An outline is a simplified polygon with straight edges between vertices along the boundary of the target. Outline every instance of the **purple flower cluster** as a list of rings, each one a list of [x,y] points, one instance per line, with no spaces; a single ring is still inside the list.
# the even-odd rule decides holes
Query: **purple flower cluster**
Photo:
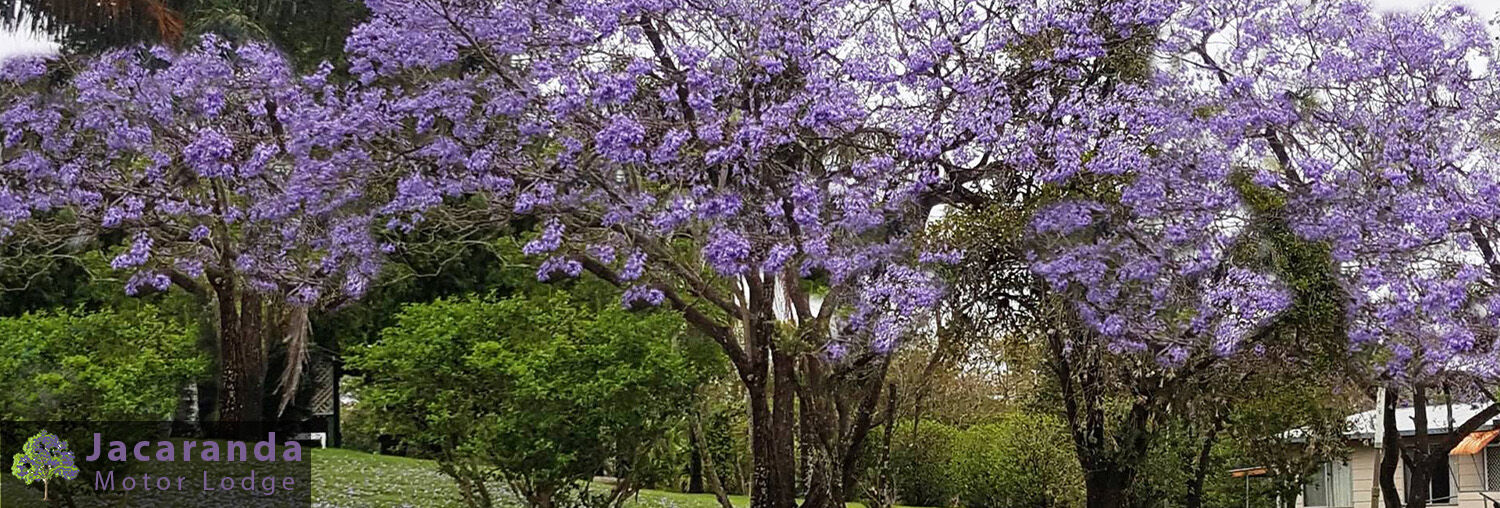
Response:
[[[748,240],[737,232],[724,228],[720,228],[709,232],[702,250],[703,257],[713,269],[722,275],[730,276],[744,273],[747,268],[745,262],[750,256],[751,246]]]
[[[549,253],[558,249],[561,244],[564,230],[562,223],[555,218],[547,222],[540,236],[530,241],[522,247],[523,253],[527,255],[535,255]]]
[[[536,274],[539,281],[545,282],[565,277],[571,278],[580,276],[583,267],[579,261],[557,256],[546,259],[538,268]]]
[[[632,308],[638,304],[642,304],[650,306],[657,306],[661,305],[665,297],[663,292],[657,289],[639,285],[635,285],[627,289],[622,298],[623,304],[627,309]]]

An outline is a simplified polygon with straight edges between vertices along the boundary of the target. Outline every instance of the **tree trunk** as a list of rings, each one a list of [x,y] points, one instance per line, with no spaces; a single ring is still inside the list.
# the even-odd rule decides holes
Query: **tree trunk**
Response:
[[[879,479],[877,483],[875,500],[878,504],[878,508],[889,508],[897,502],[897,494],[891,466],[891,453],[895,431],[897,400],[897,383],[889,383],[884,434],[884,441],[881,451],[879,468]]]
[[[773,407],[772,424],[775,435],[776,461],[771,468],[778,476],[777,482],[782,488],[777,492],[776,499],[777,506],[790,508],[796,506],[796,451],[795,447],[796,419],[795,399],[796,395],[796,366],[794,358],[773,346],[770,351],[773,362],[774,382],[772,388],[772,403]]]
[[[801,436],[800,447],[806,492],[801,508],[831,508],[842,504],[842,490],[839,485],[840,471],[836,465],[840,458],[836,449],[840,426],[835,415],[834,402],[829,396],[823,361],[815,355],[803,355],[800,372],[802,382],[798,387],[800,428]]]
[[[1066,354],[1061,341],[1054,338],[1048,342],[1056,358],[1049,362],[1050,369],[1058,382],[1063,396],[1064,410],[1073,442],[1075,454],[1084,473],[1085,501],[1086,508],[1119,508],[1126,505],[1126,494],[1135,474],[1133,467],[1119,464],[1118,458],[1139,458],[1125,450],[1112,450],[1106,440],[1105,414],[1099,388],[1096,384],[1097,365],[1086,361],[1075,365]],[[1125,422],[1128,426],[1143,414],[1137,404]],[[1122,439],[1134,449],[1138,445],[1144,450],[1144,439]],[[1121,429],[1129,438],[1136,429]]]
[[[752,471],[751,500],[752,508],[795,508],[795,496],[787,469],[795,469],[789,449],[791,445],[789,435],[782,434],[778,420],[772,411],[772,402],[768,397],[768,388],[763,385],[747,386],[750,396],[749,406],[751,433]]]
[[[1430,482],[1432,474],[1428,459],[1432,451],[1427,418],[1428,399],[1425,385],[1416,382],[1413,387],[1413,418],[1416,446],[1414,451],[1403,446],[1403,453],[1409,466],[1403,472],[1407,475],[1407,508],[1425,508],[1430,497]]]
[[[777,375],[776,383],[768,387],[765,379],[772,369],[764,369],[745,378],[749,401],[748,406],[751,430],[752,474],[750,494],[753,508],[795,508],[795,460],[792,421],[794,409],[787,397],[793,382],[781,379],[781,367],[776,367]],[[779,356],[768,353],[768,357]]]
[[[698,429],[695,418],[695,425],[689,429],[690,438],[696,444],[690,450],[690,456],[688,468],[689,478],[689,482],[686,491],[688,493],[704,493],[704,467],[702,454],[705,453],[704,449],[696,445],[697,442],[701,440],[701,436],[697,435]]]
[[[1108,469],[1085,472],[1086,502],[1086,508],[1121,508],[1126,506],[1126,492],[1133,479],[1133,474],[1127,471],[1112,468]]]
[[[1430,495],[1430,487],[1431,475],[1424,467],[1409,467],[1404,471],[1409,476],[1407,479],[1407,493],[1406,508],[1425,508],[1428,503],[1428,499]]]
[[[802,356],[801,371],[803,383],[798,387],[803,430],[802,450],[807,464],[805,475],[809,488],[802,508],[842,508],[846,502],[858,495],[858,482],[864,446],[875,423],[875,413],[878,408],[889,366],[889,355],[873,358],[875,364],[862,367],[856,372],[846,372],[836,375],[820,356],[808,354]],[[891,422],[894,415],[887,415],[885,422]]]
[[[1202,508],[1204,504],[1204,484],[1210,471],[1211,452],[1218,439],[1218,435],[1223,426],[1223,419],[1219,413],[1215,411],[1214,420],[1201,443],[1196,460],[1193,477],[1189,480],[1185,503],[1186,508]]]
[[[731,345],[734,337],[718,337],[719,341],[730,355],[747,393],[751,432],[752,472],[750,495],[752,508],[795,508],[795,488],[794,409],[791,398],[795,391],[794,367],[784,361],[785,354],[777,351],[776,344],[778,332],[770,281],[760,277],[750,277],[744,280],[746,299],[739,319],[744,335],[744,353],[739,358]]]
[[[1394,476],[1398,467],[1401,442],[1397,426],[1396,409],[1399,393],[1392,389],[1387,394],[1382,412],[1384,431],[1382,457],[1379,467],[1379,476],[1382,499],[1386,508],[1401,508],[1400,492],[1395,482]]]
[[[866,393],[856,409],[852,419],[841,435],[845,439],[841,462],[843,495],[841,499],[848,500],[852,495],[860,468],[859,462],[869,431],[874,427],[874,415],[878,405],[880,395],[889,371],[890,355],[885,355],[880,358],[879,365],[866,382]],[[894,425],[895,413],[887,414],[885,424]],[[834,508],[842,508],[843,502],[834,505]]]
[[[827,420],[822,401],[804,392],[799,405],[799,410],[801,439],[799,449],[801,455],[802,477],[805,484],[805,498],[800,508],[829,508],[835,506],[836,493],[835,476],[837,471],[833,464],[836,459],[828,445],[827,433],[834,427],[833,423]],[[817,390],[815,386],[804,387],[805,391]]]
[[[690,416],[692,428],[690,433],[693,437],[695,453],[701,458],[702,471],[707,480],[708,486],[714,495],[721,508],[734,508],[719,478],[710,448],[708,447],[707,438],[702,428],[700,416],[695,410]]]
[[[220,350],[219,395],[219,422],[255,422],[261,419],[263,394],[264,360],[262,350],[262,300],[259,295],[238,289],[231,276],[214,277],[213,285],[218,301]]]

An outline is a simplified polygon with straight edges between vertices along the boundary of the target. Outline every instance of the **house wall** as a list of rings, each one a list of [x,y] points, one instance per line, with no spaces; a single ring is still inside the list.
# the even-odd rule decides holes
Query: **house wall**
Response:
[[[1431,505],[1442,507],[1455,506],[1459,508],[1494,508],[1480,492],[1484,490],[1483,479],[1484,458],[1482,453],[1475,455],[1450,456],[1450,469],[1457,479],[1459,495],[1456,505]],[[1361,444],[1356,444],[1350,454],[1352,508],[1380,508],[1372,504],[1372,491],[1378,490],[1376,475],[1378,468],[1378,455],[1373,447]],[[1398,467],[1395,480],[1399,488],[1404,485],[1403,468]],[[1492,498],[1500,501],[1500,489],[1484,492]],[[1300,494],[1296,506],[1304,507]]]

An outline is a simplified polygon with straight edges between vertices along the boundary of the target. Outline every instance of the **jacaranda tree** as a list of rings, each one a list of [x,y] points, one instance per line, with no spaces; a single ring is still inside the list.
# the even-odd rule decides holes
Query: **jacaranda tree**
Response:
[[[390,146],[412,171],[400,184],[392,206],[422,211],[481,189],[488,220],[521,220],[540,230],[525,250],[540,261],[538,279],[554,280],[588,271],[625,289],[624,305],[668,305],[721,345],[748,393],[753,449],[753,506],[793,507],[799,468],[805,479],[807,507],[837,506],[850,497],[860,449],[872,424],[889,356],[906,334],[923,325],[940,292],[929,266],[961,260],[956,252],[918,248],[911,239],[924,229],[937,203],[986,188],[983,173],[1033,161],[1038,146],[1069,141],[1045,136],[1036,119],[1064,117],[1048,88],[1079,79],[1079,72],[1171,11],[1154,2],[1068,3],[826,0],[476,2],[460,0],[368,1],[373,17],[349,38],[351,70],[366,85],[392,90]]]
[[[1007,73],[995,87],[1008,91],[986,104],[1002,121],[960,123],[975,138],[971,148],[981,152],[978,181],[946,192],[965,214],[1034,214],[1024,239],[953,238],[960,245],[987,244],[977,257],[998,262],[962,278],[962,293],[983,301],[967,307],[977,322],[998,323],[994,333],[1036,333],[1027,339],[1042,343],[1083,474],[1088,506],[1119,506],[1129,503],[1130,488],[1150,448],[1156,426],[1171,409],[1202,389],[1203,379],[1226,363],[1262,350],[1267,325],[1291,304],[1292,294],[1259,257],[1241,254],[1260,240],[1249,229],[1251,214],[1230,182],[1235,169],[1229,142],[1207,134],[1232,127],[1216,125],[1209,102],[1194,99],[1187,79],[1158,61],[1173,52],[1162,44],[1161,32],[1185,19],[1191,4],[1166,2],[1064,2],[1021,9],[1023,19],[1046,19],[1044,27],[1007,40],[1008,51],[987,53],[983,66],[991,68],[1023,58],[1019,71]],[[993,314],[1020,313],[1020,319],[993,319]]]
[[[1492,243],[1500,207],[1493,198],[1500,185],[1497,172],[1495,44],[1482,18],[1462,7],[1440,6],[1409,12],[1374,13],[1362,2],[1243,2],[1197,14],[1206,21],[1183,28],[1172,40],[1191,53],[1181,60],[1190,73],[1220,85],[1204,91],[1243,132],[1257,133],[1238,144],[1237,155],[1259,185],[1284,195],[1286,220],[1303,239],[1329,244],[1344,290],[1350,351],[1369,353],[1381,359],[1364,371],[1363,384],[1388,390],[1384,413],[1387,449],[1379,470],[1385,506],[1399,507],[1404,499],[1394,479],[1399,460],[1409,466],[1405,506],[1422,507],[1429,501],[1429,479],[1441,474],[1453,445],[1500,413],[1490,392],[1497,380],[1496,330],[1500,322],[1500,296],[1494,290],[1500,270]],[[1425,409],[1438,391],[1451,403],[1456,398],[1488,399],[1474,417],[1452,423],[1444,437],[1429,437]],[[1404,397],[1416,407],[1415,436],[1398,435],[1394,410]],[[1216,46],[1213,40],[1242,39],[1231,48]]]
[[[328,71],[296,77],[280,53],[261,45],[228,46],[210,36],[188,51],[135,48],[114,50],[98,57],[51,64],[38,58],[7,61],[0,87],[0,240],[27,251],[66,256],[90,238],[126,245],[110,266],[128,275],[127,292],[167,291],[175,286],[216,307],[220,357],[218,410],[221,421],[259,420],[264,397],[264,345],[287,339],[294,357],[305,346],[307,309],[360,296],[377,275],[383,247],[374,235],[385,226],[374,221],[383,208],[383,164],[362,147],[381,118],[364,114],[379,95],[347,93],[323,80]]]
[[[1209,134],[1234,127],[1217,125],[1208,103],[1183,92],[1190,84],[1167,69],[1151,68],[1131,77],[1129,62],[1150,66],[1167,49],[1160,46],[1160,30],[1179,21],[1185,8],[1171,7],[1161,24],[1143,35],[1139,45],[1119,48],[1113,68],[1089,71],[1109,86],[1093,86],[1087,79],[1053,89],[1054,108],[1044,111],[1037,121],[1042,139],[1024,165],[1036,188],[1027,198],[1041,201],[1026,242],[1031,271],[1042,283],[1030,296],[1033,327],[1048,350],[1047,366],[1056,382],[1084,476],[1088,507],[1124,506],[1129,502],[1132,486],[1168,412],[1187,407],[1210,374],[1241,357],[1266,353],[1268,324],[1292,303],[1280,274],[1268,269],[1260,256],[1243,254],[1262,242],[1251,226],[1251,214],[1230,182],[1235,169],[1231,144]]]
[[[1085,2],[1002,0],[567,0],[500,2],[473,0],[368,0],[371,16],[346,43],[353,84],[329,85],[328,69],[298,78],[265,46],[230,47],[209,37],[192,51],[122,49],[85,62],[47,66],[29,59],[7,64],[0,116],[0,240],[50,253],[92,238],[128,245],[113,266],[131,273],[131,291],[183,289],[217,303],[223,356],[221,418],[252,419],[260,408],[262,343],[301,332],[307,309],[359,296],[378,273],[382,231],[406,232],[442,221],[448,230],[485,230],[503,222],[536,230],[524,249],[544,282],[590,273],[623,289],[625,307],[667,305],[720,345],[749,396],[756,508],[792,508],[802,471],[807,507],[834,508],[850,497],[867,431],[882,418],[876,409],[890,355],[909,333],[923,333],[941,293],[934,266],[965,261],[957,251],[925,247],[929,223],[943,208],[1001,204],[1035,214],[1025,238],[1025,269],[1037,282],[1019,290],[1043,328],[1093,507],[1122,503],[1150,439],[1150,424],[1209,371],[1245,355],[1297,357],[1301,338],[1274,324],[1304,297],[1267,235],[1267,219],[1329,249],[1347,304],[1350,347],[1390,359],[1374,377],[1424,403],[1428,388],[1455,381],[1479,388],[1494,377],[1495,267],[1492,78],[1481,64],[1495,53],[1481,26],[1459,8],[1377,15],[1358,2],[1107,0]],[[1424,433],[1407,462],[1437,464]],[[1276,206],[1247,206],[1247,189],[1275,194]]]
[[[1403,389],[1424,409],[1431,388],[1482,388],[1494,382],[1496,314],[1490,237],[1495,216],[1493,75],[1485,69],[1495,50],[1481,22],[1462,8],[1444,7],[1415,12],[1377,13],[1361,2],[1300,2],[1229,0],[1182,5],[1160,25],[1150,51],[1151,78],[1143,82],[1144,95],[1120,94],[1059,119],[1074,125],[1112,107],[1116,110],[1092,132],[1068,133],[1094,143],[1070,150],[1088,171],[1070,175],[1058,194],[1092,199],[1064,199],[1040,213],[1034,227],[1042,242],[1032,269],[1065,296],[1085,328],[1075,339],[1101,340],[1111,353],[1086,360],[1113,367],[1155,359],[1161,373],[1134,378],[1126,385],[1136,397],[1180,385],[1203,367],[1243,354],[1294,353],[1269,324],[1283,316],[1293,294],[1283,287],[1287,275],[1256,259],[1270,252],[1257,220],[1285,224],[1302,239],[1330,247],[1329,270],[1342,285],[1349,351],[1387,359],[1370,372],[1369,381],[1392,389],[1385,416],[1391,449],[1382,462],[1383,495],[1389,507],[1402,503],[1393,478],[1398,457],[1413,465],[1408,507],[1427,504],[1427,479],[1459,439],[1500,411],[1492,405],[1441,440],[1429,439],[1422,416],[1412,443],[1396,435],[1395,408]],[[1278,198],[1280,206],[1251,214],[1234,182],[1237,177]],[[1078,340],[1068,340],[1054,350],[1059,358],[1099,349],[1077,347]],[[1147,437],[1100,435],[1084,439],[1127,444]]]

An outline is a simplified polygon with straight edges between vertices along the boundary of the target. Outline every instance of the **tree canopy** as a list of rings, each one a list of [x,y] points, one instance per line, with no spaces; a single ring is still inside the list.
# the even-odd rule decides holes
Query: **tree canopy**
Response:
[[[369,15],[345,40],[344,67],[299,71],[273,46],[205,35],[186,48],[132,47],[83,58],[11,60],[0,71],[0,238],[11,248],[50,252],[110,236],[129,245],[111,264],[130,275],[127,292],[183,290],[217,306],[227,418],[256,417],[266,337],[305,342],[307,312],[355,301],[383,276],[382,262],[424,231],[532,231],[521,251],[536,262],[535,279],[551,283],[587,273],[619,288],[623,309],[669,308],[718,345],[748,395],[755,508],[791,508],[800,488],[809,508],[837,507],[851,497],[869,429],[895,418],[877,410],[893,354],[916,334],[935,334],[952,321],[1044,323],[1015,333],[1044,342],[1094,506],[1119,498],[1147,456],[1150,423],[1227,365],[1298,360],[1314,349],[1370,387],[1383,387],[1425,406],[1429,389],[1454,386],[1481,394],[1496,380],[1500,263],[1490,239],[1497,232],[1494,43],[1477,15],[1457,5],[1381,13],[1356,0],[1297,2],[1278,0],[1035,2],[1012,0],[561,0],[555,1],[367,0]],[[1003,261],[1000,276],[975,277],[973,258],[936,223],[990,212],[1003,214],[1003,239],[980,259]],[[1439,464],[1424,427],[1404,453],[1410,463]],[[978,300],[947,310],[948,283]],[[1500,411],[1493,403],[1463,427],[1471,430]],[[1123,427],[1105,425],[1123,399]],[[1394,459],[1382,478],[1393,489]]]

